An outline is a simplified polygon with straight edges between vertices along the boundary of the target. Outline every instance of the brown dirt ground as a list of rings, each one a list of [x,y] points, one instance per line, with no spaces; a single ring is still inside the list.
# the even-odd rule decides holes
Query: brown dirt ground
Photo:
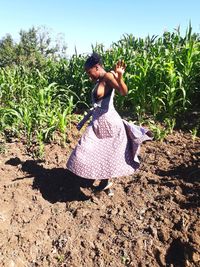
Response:
[[[64,266],[69,267],[116,267],[129,266],[133,267],[192,266],[200,266],[200,168],[200,137],[192,142],[191,135],[176,131],[162,142],[154,141],[143,144],[141,148],[141,167],[133,176],[116,179],[114,187],[114,197],[108,197],[105,192],[94,193],[87,183],[69,173],[65,167],[66,161],[72,148],[77,141],[78,135],[69,137],[70,141],[65,148],[55,144],[49,144],[45,146],[45,155],[43,161],[35,160],[27,153],[24,144],[17,142],[5,143],[5,153],[0,155],[0,261],[2,267]]]

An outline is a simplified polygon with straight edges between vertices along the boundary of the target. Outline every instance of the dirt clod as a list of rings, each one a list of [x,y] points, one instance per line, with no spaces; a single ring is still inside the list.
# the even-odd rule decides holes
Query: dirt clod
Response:
[[[141,166],[139,171],[130,177],[124,177],[114,180],[114,197],[110,197],[104,192],[95,193],[90,184],[66,170],[66,162],[72,147],[76,144],[78,136],[69,143],[64,148],[56,144],[46,145],[43,161],[35,160],[27,153],[24,145],[18,142],[5,144],[5,153],[0,155],[0,261],[2,267],[26,266],[59,267],[63,266],[70,267],[122,267],[149,266],[153,267],[172,266],[184,266],[193,267],[200,266],[200,143],[200,138],[191,141],[191,135],[180,132],[175,132],[162,142],[147,142],[141,146]]]

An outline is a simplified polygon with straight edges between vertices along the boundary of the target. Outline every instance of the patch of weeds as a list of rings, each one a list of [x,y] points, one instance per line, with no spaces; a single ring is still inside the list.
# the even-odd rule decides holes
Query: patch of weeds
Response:
[[[167,136],[169,132],[167,128],[155,123],[154,121],[149,121],[148,124],[149,129],[153,132],[154,138],[154,139],[162,142],[166,136]]]
[[[130,258],[125,251],[122,251],[121,262],[123,264],[126,266],[130,266],[129,265],[131,261]]]
[[[58,266],[62,267],[66,267],[69,265],[66,265],[69,261],[71,258],[71,253],[72,252],[68,251],[64,253],[60,253],[56,255],[58,256],[55,257],[58,263]]]
[[[65,259],[65,255],[63,254],[58,254],[56,257],[56,258],[58,262],[59,263],[63,263]]]
[[[35,143],[30,143],[32,144],[27,144],[26,149],[27,153],[33,158],[35,159],[44,160],[45,153],[44,152],[44,144],[37,145],[39,144]]]
[[[190,132],[192,136],[192,140],[194,143],[197,137],[198,132],[198,128],[196,127],[191,130],[190,131]]]

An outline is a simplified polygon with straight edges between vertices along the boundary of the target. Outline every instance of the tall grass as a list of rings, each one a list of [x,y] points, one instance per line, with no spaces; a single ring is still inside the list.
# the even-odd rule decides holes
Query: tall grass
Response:
[[[11,69],[0,69],[0,76],[1,91],[0,100],[0,115],[1,119],[0,124],[0,128],[1,132],[4,132],[7,138],[14,136],[26,142],[26,144],[30,146],[34,143],[38,144],[42,153],[42,149],[43,143],[54,140],[57,133],[61,133],[60,141],[65,144],[66,138],[66,131],[72,119],[72,112],[75,107],[74,96],[78,101],[79,97],[75,93],[71,91],[67,85],[62,86],[54,82],[50,83],[37,69],[34,73],[21,67],[16,67]]]
[[[105,56],[106,64],[110,64],[110,55],[115,62],[117,58],[123,58],[127,65],[127,70],[125,76],[129,89],[129,94],[127,98],[118,98],[118,104],[121,108],[125,107],[132,108],[133,112],[137,114],[138,118],[142,118],[146,114],[151,114],[156,119],[174,118],[178,115],[184,112],[193,105],[198,103],[192,98],[199,92],[200,66],[200,45],[199,36],[191,32],[190,26],[184,37],[181,37],[179,30],[173,33],[165,32],[162,37],[158,38],[154,36],[152,38],[148,37],[144,39],[136,39],[131,35],[127,35],[118,42],[113,44],[112,50]]]
[[[136,38],[132,35],[125,35],[117,42],[112,44],[111,49],[105,50],[103,45],[98,45],[92,49],[101,54],[103,58],[105,69],[110,70],[119,59],[123,59],[127,66],[124,78],[129,88],[128,97],[122,97],[117,94],[116,101],[117,109],[128,111],[132,118],[136,118],[141,122],[150,117],[151,120],[165,122],[166,126],[172,130],[177,120],[181,118],[188,110],[199,109],[200,81],[200,39],[198,34],[193,34],[190,25],[184,37],[181,36],[179,29],[171,33],[166,31],[161,37],[155,36],[143,38]],[[83,69],[86,55],[79,55],[75,54],[69,60],[65,59],[58,61],[47,59],[43,70],[31,69],[20,66],[5,68],[0,68],[0,132],[5,134],[7,137],[13,135],[23,139],[29,144],[36,142],[42,147],[43,142],[55,140],[60,135],[64,143],[66,142],[66,133],[73,117],[73,113],[79,109],[87,108],[90,104],[90,98],[92,85]],[[200,129],[198,121],[197,129]]]

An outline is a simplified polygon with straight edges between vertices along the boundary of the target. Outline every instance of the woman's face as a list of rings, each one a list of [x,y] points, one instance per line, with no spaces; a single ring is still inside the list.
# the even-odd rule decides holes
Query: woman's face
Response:
[[[91,68],[86,70],[86,72],[93,81],[96,81],[99,77],[100,73],[99,75],[99,69],[98,65],[96,65]]]

